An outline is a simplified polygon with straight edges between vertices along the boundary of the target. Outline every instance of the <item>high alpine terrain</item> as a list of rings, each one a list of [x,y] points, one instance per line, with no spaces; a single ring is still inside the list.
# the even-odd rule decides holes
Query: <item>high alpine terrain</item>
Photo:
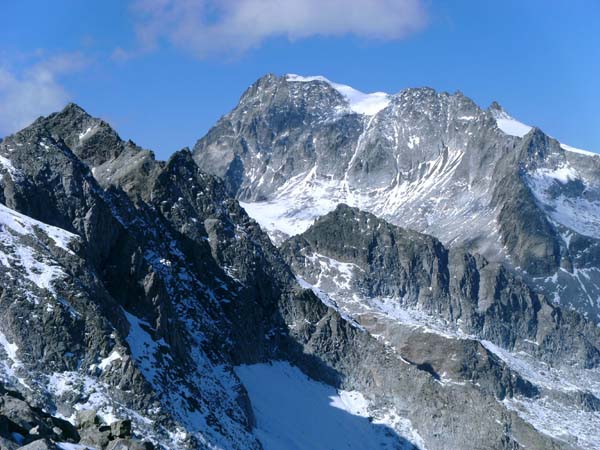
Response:
[[[600,430],[600,157],[567,146],[511,118],[497,103],[484,111],[462,94],[437,93],[430,89],[408,89],[395,95],[363,93],[320,77],[266,75],[249,88],[233,111],[225,116],[191,149],[182,149],[164,161],[120,136],[106,123],[73,104],[0,141],[0,448],[5,449],[376,449],[599,449]]]
[[[408,89],[394,95],[374,94],[366,95],[319,77],[277,76],[267,75],[248,88],[238,105],[195,145],[195,159],[204,170],[223,178],[228,188],[279,243],[283,238],[306,230],[313,220],[343,203],[364,209],[392,223],[435,236],[450,247],[463,247],[511,267],[554,301],[580,311],[600,323],[600,155],[571,148],[511,118],[496,102],[485,111],[461,93],[438,93],[428,88]]]

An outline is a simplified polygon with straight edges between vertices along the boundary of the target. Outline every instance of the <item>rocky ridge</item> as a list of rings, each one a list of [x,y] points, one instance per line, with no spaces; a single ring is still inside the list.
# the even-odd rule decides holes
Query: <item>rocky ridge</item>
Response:
[[[440,382],[476,384],[510,405],[513,399],[504,400],[507,394],[527,403],[531,409],[526,416],[549,433],[574,443],[587,441],[591,449],[596,436],[577,425],[585,420],[590,427],[597,423],[597,407],[600,403],[598,387],[600,335],[598,327],[573,311],[563,310],[535,292],[501,265],[457,249],[448,250],[435,238],[391,225],[375,216],[341,204],[334,211],[320,218],[305,232],[284,242],[280,248],[295,273],[333,303],[345,315],[360,324],[372,335],[396,351],[404,360],[433,374]],[[564,412],[551,419],[532,418],[531,412],[557,408],[558,404]],[[552,399],[557,403],[548,409],[541,399]],[[543,375],[549,370],[557,380],[555,384]],[[504,381],[508,374],[513,382]]]

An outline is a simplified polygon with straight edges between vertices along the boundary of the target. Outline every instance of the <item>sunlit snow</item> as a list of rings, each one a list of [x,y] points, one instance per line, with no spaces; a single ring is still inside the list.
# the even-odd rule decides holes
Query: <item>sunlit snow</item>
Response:
[[[580,149],[564,144],[561,143],[561,147],[565,150],[570,152],[588,156],[593,156],[600,157],[600,154],[596,153],[586,150]]]
[[[17,360],[17,353],[18,347],[15,343],[10,343],[2,332],[0,332],[0,345],[4,350],[8,357],[10,359],[14,362],[18,361]]]
[[[412,173],[404,179],[399,179],[388,187],[366,190],[354,189],[344,180],[332,180],[318,175],[316,167],[291,178],[281,186],[268,202],[240,203],[246,210],[269,234],[273,239],[278,231],[292,236],[301,233],[310,227],[315,219],[332,211],[341,203],[368,211],[389,220],[398,217],[405,221],[401,225],[419,229],[420,225],[424,225],[424,231],[434,234],[427,225],[414,223],[423,220],[424,208],[428,211],[427,223],[449,230],[460,227],[462,223],[457,217],[469,217],[473,222],[471,211],[481,203],[479,199],[471,197],[475,194],[469,192],[460,198],[463,202],[464,214],[459,214],[452,192],[458,186],[453,176],[464,156],[464,151],[453,150],[432,160],[421,163],[414,169],[414,178]],[[418,145],[419,141],[415,136],[411,141],[413,145]],[[482,217],[482,222],[489,221],[489,217]]]
[[[539,169],[531,173],[528,178],[529,185],[537,200],[546,207],[547,212],[553,221],[583,235],[600,239],[600,202],[595,195],[596,189],[589,188],[581,194],[576,196],[568,195],[568,191],[557,190],[561,185],[565,185],[571,181],[582,179],[576,169],[566,164],[555,169]]]
[[[532,128],[532,127],[521,122],[511,116],[503,110],[494,110],[492,113],[497,122],[498,128],[506,134],[523,138]],[[600,156],[600,154],[594,152],[573,147],[563,143],[560,144],[562,149],[570,152],[588,156]]]
[[[497,123],[498,127],[505,133],[512,136],[520,137],[524,136],[531,131],[532,127],[522,123],[512,117],[502,110],[494,110],[493,113]]]
[[[108,368],[114,361],[120,360],[123,358],[122,357],[118,351],[112,351],[110,355],[102,360],[98,365],[98,367],[102,370],[104,370]]]
[[[72,240],[78,237],[74,234],[60,228],[48,225],[38,221],[0,204],[0,231],[7,228],[21,235],[33,235],[36,228],[51,238],[56,246],[66,251],[71,252],[68,245]]]
[[[86,445],[75,444],[71,443],[60,443],[60,442],[55,445],[61,450],[96,450],[95,447],[91,447]]]

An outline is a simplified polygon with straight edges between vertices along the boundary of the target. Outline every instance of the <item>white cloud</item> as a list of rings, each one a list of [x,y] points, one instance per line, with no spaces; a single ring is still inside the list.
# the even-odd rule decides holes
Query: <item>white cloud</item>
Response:
[[[187,49],[199,57],[204,57],[212,53],[227,51],[239,52],[258,46],[267,38],[280,36],[293,40],[316,36],[338,36],[352,35],[368,39],[391,40],[400,39],[422,28],[427,20],[423,0],[134,0],[133,9],[137,35],[143,48],[148,50],[154,48],[160,40],[165,39],[174,45]]]
[[[37,61],[25,68],[17,69],[5,66],[0,66],[0,135],[5,135],[19,130],[28,125],[39,116],[55,111],[63,107],[70,97],[68,93],[60,83],[60,77],[81,69],[88,63],[80,53],[70,53],[51,57]]]

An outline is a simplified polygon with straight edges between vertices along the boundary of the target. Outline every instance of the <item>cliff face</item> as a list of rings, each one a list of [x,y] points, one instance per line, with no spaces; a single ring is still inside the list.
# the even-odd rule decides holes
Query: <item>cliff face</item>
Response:
[[[394,226],[373,215],[341,204],[332,212],[318,219],[307,231],[284,242],[281,249],[293,270],[307,281],[343,302],[352,304],[354,298],[385,299],[402,307],[417,309],[459,327],[465,334],[478,336],[510,350],[525,350],[544,360],[570,365],[574,364],[589,368],[597,366],[600,362],[598,350],[600,334],[596,326],[572,311],[558,308],[542,296],[535,293],[520,279],[512,274],[500,264],[487,262],[485,258],[456,249],[447,250],[436,238]],[[360,309],[363,303],[356,301]]]

